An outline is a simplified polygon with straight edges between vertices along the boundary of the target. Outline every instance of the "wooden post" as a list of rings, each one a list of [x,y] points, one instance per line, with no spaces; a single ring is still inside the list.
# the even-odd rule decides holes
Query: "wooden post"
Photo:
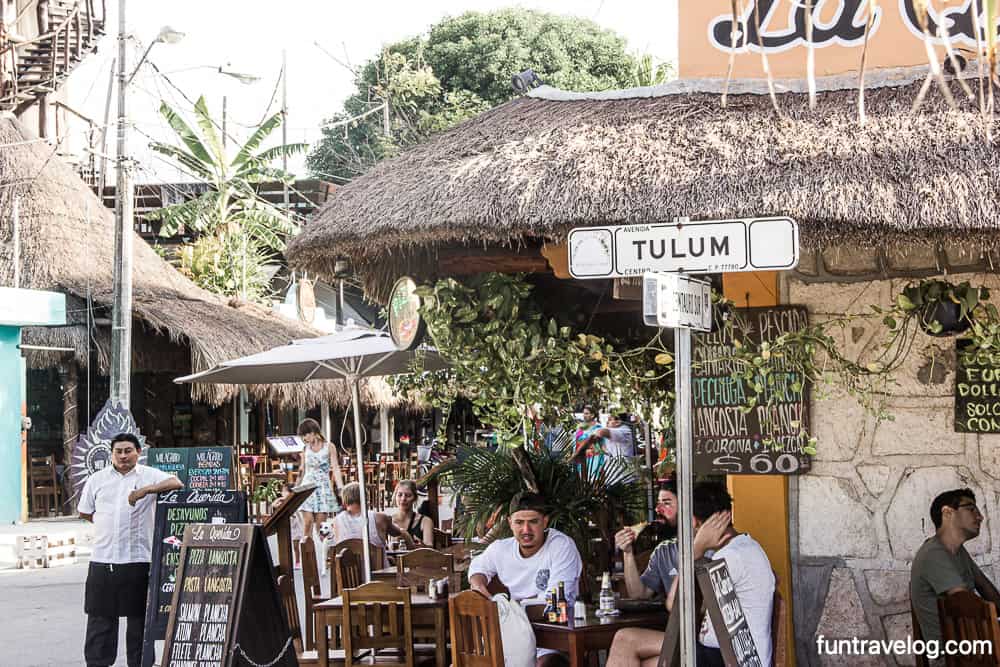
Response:
[[[78,370],[76,360],[71,359],[59,366],[59,374],[62,387],[63,407],[63,457],[64,469],[62,487],[64,494],[63,509],[72,510],[69,506],[69,485],[65,483],[69,477],[69,473],[73,450],[79,434],[78,387]]]

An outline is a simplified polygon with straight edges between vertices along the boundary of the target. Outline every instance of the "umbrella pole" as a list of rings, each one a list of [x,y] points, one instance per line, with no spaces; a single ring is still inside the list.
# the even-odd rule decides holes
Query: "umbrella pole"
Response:
[[[362,442],[361,437],[359,386],[359,376],[352,376],[349,380],[351,385],[353,412],[355,431],[354,435],[356,448],[358,481],[359,485],[362,517],[363,555],[365,578],[366,583],[371,581],[370,538],[369,532],[368,507],[364,474]]]

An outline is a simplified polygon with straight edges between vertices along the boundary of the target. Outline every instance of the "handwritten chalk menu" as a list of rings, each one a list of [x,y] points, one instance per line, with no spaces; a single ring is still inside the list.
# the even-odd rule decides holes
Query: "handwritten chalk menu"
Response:
[[[742,378],[733,378],[730,373],[737,369],[731,358],[738,342],[724,329],[710,334],[694,336],[692,380],[693,435],[695,469],[698,474],[803,474],[811,468],[811,458],[800,451],[808,439],[799,432],[809,430],[809,389],[796,370],[787,367],[782,358],[772,358],[767,361],[768,374],[758,372],[749,383]],[[732,314],[737,321],[733,334],[754,343],[774,340],[785,333],[799,330],[807,324],[807,309],[801,306],[783,306],[770,308],[735,309]],[[742,409],[755,394],[752,386],[761,386],[757,404],[746,413]],[[772,438],[776,446],[764,442]]]
[[[193,448],[189,451],[188,470],[188,483],[187,488],[194,490],[227,489],[230,485],[230,474],[232,459],[232,449],[228,447],[206,447],[204,448]]]
[[[149,465],[177,476],[188,489],[205,491],[230,488],[232,460],[232,447],[193,447],[191,448],[151,448],[149,452]]]
[[[182,541],[186,527],[193,523],[244,523],[248,520],[245,493],[234,491],[205,491],[182,489],[160,495],[157,501],[145,625],[142,667],[150,667],[156,662],[158,645],[165,637],[176,580],[176,572],[180,559]]]
[[[729,667],[771,667],[761,661],[724,559],[715,560],[701,559],[695,563],[695,607],[697,614],[696,636],[706,616],[715,632],[725,665]],[[680,664],[680,613],[672,613],[669,617],[662,644],[658,667],[674,667]]]
[[[148,452],[148,465],[178,477],[183,484],[187,487],[188,450],[183,448],[150,448]]]
[[[696,568],[696,577],[703,596],[708,615],[717,638],[726,665],[734,667],[765,667],[758,653],[748,624],[724,559],[703,562],[701,567]]]
[[[238,665],[269,665],[273,667],[298,667],[287,619],[279,598],[267,544],[260,527],[247,524],[190,524],[185,531],[162,663],[162,667],[234,667]]]
[[[1000,433],[1000,354],[981,351],[973,353],[969,347],[969,342],[959,340],[957,344],[957,358],[955,396],[955,413],[954,424],[956,432],[977,433]]]

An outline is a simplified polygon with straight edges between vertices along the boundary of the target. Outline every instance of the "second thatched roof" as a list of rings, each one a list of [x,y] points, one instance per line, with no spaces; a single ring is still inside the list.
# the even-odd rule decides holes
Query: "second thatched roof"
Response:
[[[466,244],[518,244],[529,238],[561,241],[574,226],[649,223],[686,215],[696,220],[787,215],[799,221],[803,246],[817,248],[848,242],[876,246],[889,240],[932,241],[958,234],[993,245],[1000,236],[1000,152],[985,137],[983,121],[975,102],[961,102],[959,110],[950,110],[935,87],[918,113],[910,112],[920,84],[867,89],[867,124],[858,122],[856,87],[820,93],[816,110],[810,110],[806,94],[778,94],[779,117],[766,94],[732,94],[725,109],[717,93],[676,92],[620,99],[548,99],[524,96],[487,112],[402,153],[341,188],[287,248],[291,265],[320,274],[331,274],[336,256],[349,255],[364,273],[390,264],[403,269],[430,248]]]
[[[12,286],[14,273],[13,239],[13,203],[19,201],[20,287],[67,292],[68,320],[73,326],[25,330],[27,343],[70,348],[78,363],[88,364],[92,341],[96,343],[98,363],[107,371],[107,329],[90,342],[86,325],[88,295],[96,306],[109,306],[112,301],[112,285],[114,224],[112,215],[77,175],[55,155],[57,149],[36,138],[11,116],[0,117],[0,267],[0,284]],[[286,319],[253,304],[227,300],[196,287],[136,235],[134,242],[134,313],[138,323],[133,342],[134,368],[186,374],[209,368],[219,362],[285,344],[292,340],[322,335],[319,331]],[[350,400],[349,388],[341,381],[250,386],[253,395],[285,405],[309,407],[324,401],[345,406]],[[217,405],[234,396],[239,388],[226,385],[192,385],[192,398]],[[365,384],[363,397],[369,405],[394,405],[398,401],[384,382],[374,379]],[[63,353],[28,352],[29,363],[36,367],[54,365]]]

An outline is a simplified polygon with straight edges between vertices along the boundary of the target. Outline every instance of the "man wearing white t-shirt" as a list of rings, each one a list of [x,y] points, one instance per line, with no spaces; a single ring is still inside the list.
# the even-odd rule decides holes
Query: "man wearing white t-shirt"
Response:
[[[737,533],[731,522],[731,498],[722,485],[714,482],[704,482],[694,486],[692,509],[694,524],[693,556],[695,561],[707,555],[713,560],[724,559],[762,664],[770,666],[772,656],[771,633],[772,606],[775,587],[775,578],[766,554],[760,545],[750,535]],[[659,657],[664,633],[646,629],[628,628],[619,631],[615,636],[606,667],[656,666]],[[718,639],[707,615],[698,635],[696,658],[697,667],[724,667]],[[672,610],[680,577],[676,577],[665,602],[668,610]]]
[[[512,601],[535,600],[543,602],[547,591],[563,582],[566,596],[571,609],[578,592],[578,582],[582,569],[582,562],[574,541],[562,532],[549,528],[544,499],[539,494],[522,494],[509,519],[513,537],[495,541],[484,551],[472,560],[468,571],[470,587],[491,598],[486,586],[496,577],[508,588]],[[537,667],[546,667],[560,658],[557,653],[539,648]]]
[[[128,667],[139,667],[141,661],[156,495],[183,487],[181,481],[176,477],[154,468],[138,464],[140,442],[135,435],[122,432],[111,439],[111,464],[92,474],[84,485],[78,507],[81,518],[93,522],[95,529],[94,545],[85,588],[85,612],[88,617],[84,650],[87,667],[107,667],[115,662],[117,655],[119,617],[127,616],[126,653]]]

